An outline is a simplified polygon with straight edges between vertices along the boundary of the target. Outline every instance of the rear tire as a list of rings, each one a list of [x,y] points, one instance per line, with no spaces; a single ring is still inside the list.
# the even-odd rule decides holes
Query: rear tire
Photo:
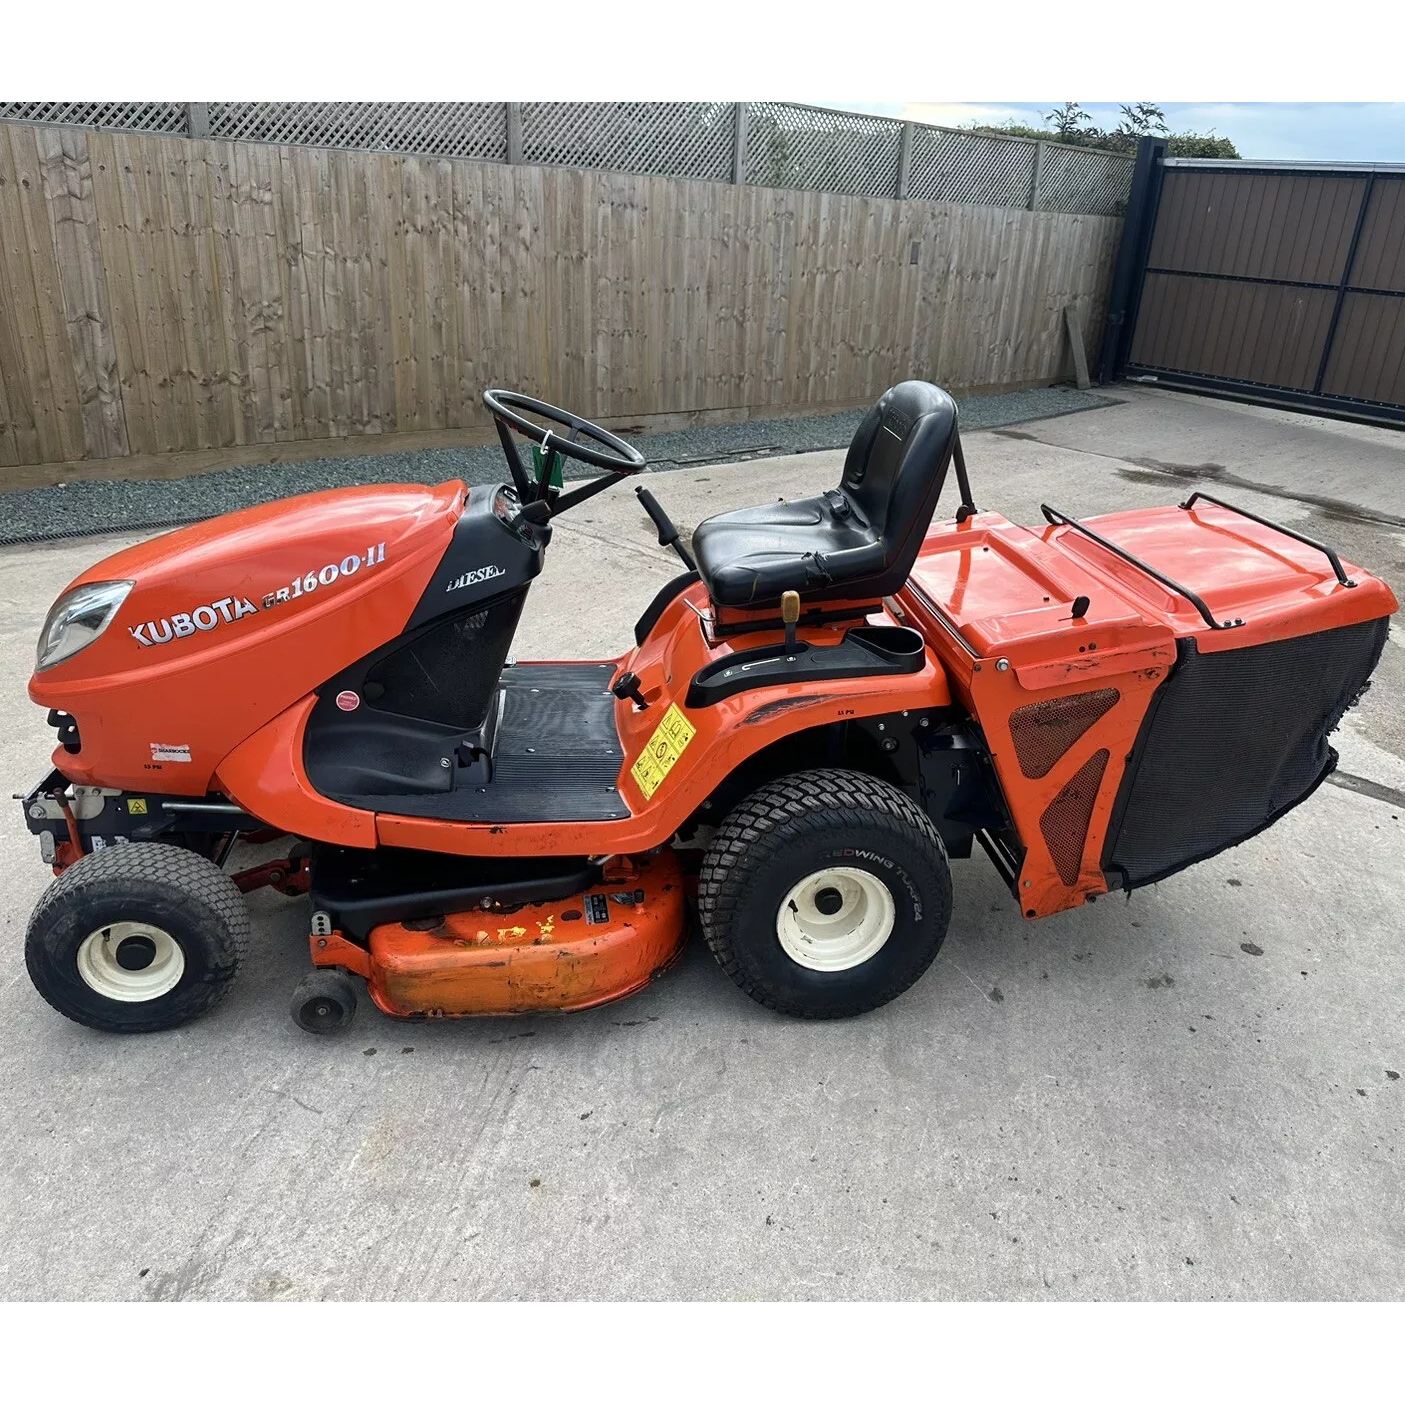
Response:
[[[248,919],[242,894],[230,878],[208,859],[189,851],[156,842],[107,847],[79,859],[50,886],[32,914],[26,936],[26,964],[35,989],[62,1015],[88,1027],[111,1032],[148,1032],[175,1027],[209,1010],[228,994],[247,945]]]
[[[951,881],[945,849],[931,821],[910,798],[890,784],[858,772],[815,769],[766,784],[738,806],[719,827],[704,858],[699,885],[699,915],[706,942],[725,971],[748,996],[782,1013],[808,1018],[838,1018],[865,1013],[895,998],[924,974],[944,940],[951,914]]]

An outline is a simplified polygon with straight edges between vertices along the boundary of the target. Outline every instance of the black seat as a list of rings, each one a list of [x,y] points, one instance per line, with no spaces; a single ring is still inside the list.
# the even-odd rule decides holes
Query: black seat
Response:
[[[797,590],[805,601],[876,599],[900,589],[907,579],[934,511],[956,444],[957,410],[952,398],[935,384],[908,380],[888,390],[867,412],[849,447],[840,486],[817,497],[742,509],[711,517],[698,525],[691,540],[700,574],[715,604],[750,608],[776,602],[784,591]]]

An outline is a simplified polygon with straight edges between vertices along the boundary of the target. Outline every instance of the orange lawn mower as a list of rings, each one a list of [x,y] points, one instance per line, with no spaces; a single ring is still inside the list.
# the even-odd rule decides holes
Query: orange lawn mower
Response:
[[[512,482],[334,489],[233,513],[121,550],[78,576],[48,614],[29,691],[59,734],[51,773],[22,798],[27,822],[57,876],[29,921],[25,959],[36,988],[60,1013],[99,1030],[148,1031],[174,1026],[215,1006],[237,974],[249,929],[243,894],[262,885],[310,898],[309,971],[293,995],[294,1020],[316,1034],[348,1026],[362,988],[385,1014],[417,1020],[582,1009],[638,992],[679,956],[693,917],[722,968],[753,999],[788,1015],[853,1016],[890,1002],[923,974],[944,941],[951,911],[950,859],[984,851],[1029,919],[1153,882],[1254,835],[1312,794],[1337,763],[1327,737],[1369,683],[1397,603],[1387,586],[1308,537],[1198,492],[1179,505],[1078,520],[1047,505],[1038,531],[975,508],[950,396],[915,380],[885,392],[859,424],[837,487],[817,497],[721,513],[696,527],[690,551],[646,488],[637,496],[685,568],[646,608],[623,654],[599,661],[512,661],[513,634],[559,515],[646,466],[638,450],[591,422],[520,394],[485,392]],[[237,841],[289,841],[284,857],[234,874],[225,867]],[[961,498],[953,521],[931,522],[952,467]],[[559,487],[562,458],[603,471],[578,486]],[[529,470],[513,433],[538,445]]]

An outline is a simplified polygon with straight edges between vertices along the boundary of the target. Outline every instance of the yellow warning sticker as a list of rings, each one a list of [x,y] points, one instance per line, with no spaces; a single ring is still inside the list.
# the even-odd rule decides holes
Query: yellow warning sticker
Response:
[[[646,800],[651,799],[667,775],[694,737],[696,730],[675,704],[671,704],[643,750],[631,769],[631,774]]]
[[[128,810],[130,815],[146,815],[148,812],[147,800],[143,798],[130,798],[128,801]]]

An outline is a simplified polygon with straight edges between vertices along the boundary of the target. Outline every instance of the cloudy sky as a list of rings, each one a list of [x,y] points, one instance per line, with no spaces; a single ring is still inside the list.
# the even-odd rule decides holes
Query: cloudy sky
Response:
[[[1210,131],[1231,138],[1245,158],[1405,162],[1405,103],[1161,103],[1171,131]],[[949,126],[964,124],[972,120],[991,121],[1015,120],[1041,127],[1041,115],[1056,103],[824,103],[859,111],[867,111]],[[1116,103],[1082,103],[1098,126],[1115,127],[1119,115]]]

